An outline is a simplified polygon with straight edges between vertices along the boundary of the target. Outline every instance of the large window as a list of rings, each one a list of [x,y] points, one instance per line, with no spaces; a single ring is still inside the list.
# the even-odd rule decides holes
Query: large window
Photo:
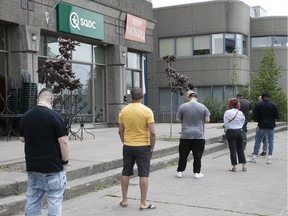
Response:
[[[192,56],[192,37],[181,37],[176,39],[176,56]]]
[[[234,51],[236,47],[234,46],[236,45],[235,42],[235,34],[225,34],[225,53],[233,53],[233,51]]]
[[[125,79],[126,93],[129,94],[132,88],[137,87],[143,88],[142,83],[142,67],[141,54],[138,53],[128,52],[127,59],[128,64],[125,72]]]
[[[251,41],[252,48],[259,47],[271,47],[272,45],[272,41],[271,37],[256,37],[252,38],[252,43]]]
[[[4,98],[5,97],[6,91],[5,87],[6,87],[5,83],[5,79],[7,70],[6,67],[7,59],[7,55],[8,51],[7,50],[6,33],[6,29],[4,26],[0,26],[0,96],[1,94]],[[3,111],[4,107],[4,104],[0,104],[0,112]]]
[[[276,47],[288,47],[288,37],[286,36],[274,36],[273,39],[273,46]]]
[[[72,58],[71,62],[72,66],[72,70],[75,74],[76,78],[80,78],[80,82],[82,86],[82,90],[76,90],[73,93],[75,97],[75,104],[73,104],[73,112],[84,114],[95,114],[95,122],[102,122],[107,120],[106,111],[107,110],[106,103],[106,66],[106,54],[105,47],[87,44],[80,42],[80,46],[76,46],[74,51],[72,53]],[[55,59],[59,53],[59,45],[57,41],[58,38],[45,35],[41,35],[40,42],[40,49],[38,53],[38,67],[40,67],[44,64],[46,59]],[[39,77],[39,82],[43,81],[43,77]],[[68,94],[68,90],[65,90],[64,94]],[[91,122],[92,118],[86,120]]]
[[[223,54],[223,34],[212,34],[212,54]]]
[[[210,54],[210,36],[208,35],[204,35],[202,36],[194,36],[194,50],[193,54],[196,55],[206,55]]]
[[[168,39],[160,39],[159,42],[159,57],[161,58],[167,55],[175,55],[174,40],[174,38],[170,38]]]

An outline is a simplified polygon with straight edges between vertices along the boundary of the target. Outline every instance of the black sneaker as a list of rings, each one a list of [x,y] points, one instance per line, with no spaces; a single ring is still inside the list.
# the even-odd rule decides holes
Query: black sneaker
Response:
[[[262,156],[266,156],[268,154],[265,152],[263,152],[259,155]]]

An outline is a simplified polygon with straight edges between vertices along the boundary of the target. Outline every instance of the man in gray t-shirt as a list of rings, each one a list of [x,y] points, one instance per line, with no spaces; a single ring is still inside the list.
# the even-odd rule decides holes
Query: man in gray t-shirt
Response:
[[[204,133],[205,125],[203,124],[210,122],[210,113],[206,106],[198,102],[197,101],[197,94],[193,91],[189,96],[189,102],[182,104],[179,108],[177,112],[176,117],[177,121],[180,121],[182,125],[180,141],[179,148],[179,159],[178,163],[177,172],[175,176],[180,178],[184,175],[182,174],[186,167],[188,156],[191,150],[194,158],[193,167],[194,178],[203,178],[204,176],[201,172],[201,159],[204,151],[205,145],[205,140]]]

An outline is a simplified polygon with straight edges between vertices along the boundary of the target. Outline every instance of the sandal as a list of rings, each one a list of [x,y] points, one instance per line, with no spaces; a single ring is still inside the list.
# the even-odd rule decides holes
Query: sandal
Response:
[[[243,166],[242,171],[246,172],[248,170],[246,169],[248,168],[244,167]]]
[[[229,171],[234,172],[236,172],[236,168],[231,168],[233,169],[229,169]]]

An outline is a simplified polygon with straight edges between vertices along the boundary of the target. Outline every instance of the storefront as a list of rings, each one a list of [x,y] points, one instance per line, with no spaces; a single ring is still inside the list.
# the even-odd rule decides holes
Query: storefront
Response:
[[[1,85],[0,92],[5,100],[11,91],[8,80],[12,76],[20,90],[23,82],[23,73],[28,73],[30,83],[36,83],[39,90],[42,79],[37,72],[47,59],[56,60],[59,53],[59,46],[57,41],[59,37],[75,40],[81,43],[72,54],[71,66],[76,77],[80,79],[82,88],[73,94],[81,94],[81,99],[77,105],[79,114],[89,114],[93,115],[92,121],[95,127],[116,126],[119,111],[127,104],[126,100],[132,87],[137,86],[145,88],[145,55],[153,50],[152,32],[155,24],[153,17],[152,5],[149,1],[141,0],[132,0],[116,1],[104,3],[96,0],[85,2],[69,0],[65,2],[55,0],[45,4],[35,1],[21,1],[17,12],[19,16],[14,17],[0,11],[0,61],[0,79]],[[15,10],[18,0],[13,0],[5,3],[2,7],[7,11]]]

